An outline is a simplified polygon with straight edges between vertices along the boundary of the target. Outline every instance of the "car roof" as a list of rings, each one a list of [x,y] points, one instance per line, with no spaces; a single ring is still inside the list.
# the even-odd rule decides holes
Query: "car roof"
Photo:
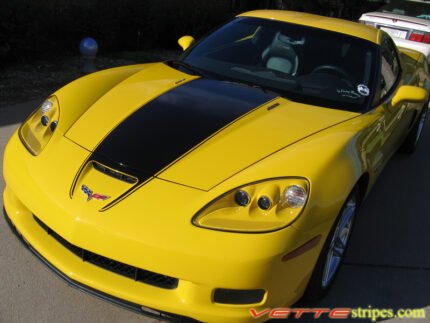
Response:
[[[239,16],[246,17],[251,17],[275,20],[283,22],[286,22],[308,26],[327,30],[345,34],[364,39],[374,43],[379,44],[380,31],[378,29],[362,24],[341,19],[322,16],[299,12],[279,10],[257,10],[240,14]]]

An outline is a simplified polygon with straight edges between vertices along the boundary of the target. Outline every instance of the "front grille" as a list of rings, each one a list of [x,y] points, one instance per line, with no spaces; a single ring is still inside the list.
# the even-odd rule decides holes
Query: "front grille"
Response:
[[[83,260],[96,266],[128,278],[157,287],[167,289],[175,289],[178,284],[178,279],[131,266],[103,256],[94,253],[74,245],[67,241],[50,228],[38,218],[33,215],[34,219],[39,225],[45,231],[58,242],[71,252]]]

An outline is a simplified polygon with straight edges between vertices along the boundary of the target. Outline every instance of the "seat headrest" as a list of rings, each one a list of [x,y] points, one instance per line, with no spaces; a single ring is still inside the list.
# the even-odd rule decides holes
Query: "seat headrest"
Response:
[[[263,61],[267,68],[289,74],[295,75],[297,71],[298,65],[298,59],[297,54],[293,47],[290,43],[290,39],[278,32],[274,38],[271,45],[263,52],[262,57]]]

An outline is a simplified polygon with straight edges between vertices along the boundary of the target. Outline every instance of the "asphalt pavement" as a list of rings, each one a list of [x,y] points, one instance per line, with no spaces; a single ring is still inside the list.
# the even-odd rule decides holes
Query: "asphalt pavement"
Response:
[[[333,287],[325,298],[315,305],[319,307],[386,308],[425,308],[427,318],[423,320],[390,320],[406,322],[430,322],[430,215],[428,203],[430,199],[430,118],[424,131],[424,138],[413,156],[397,154],[383,172],[368,198],[362,206],[345,260]],[[21,322],[158,322],[117,307],[69,287],[51,272],[20,244],[10,231],[2,217],[0,223],[0,323]],[[0,107],[0,169],[2,169],[2,158],[5,144],[12,133],[39,102],[33,101],[18,105]],[[4,187],[4,180],[0,175],[0,193]],[[305,319],[297,322],[312,321]]]

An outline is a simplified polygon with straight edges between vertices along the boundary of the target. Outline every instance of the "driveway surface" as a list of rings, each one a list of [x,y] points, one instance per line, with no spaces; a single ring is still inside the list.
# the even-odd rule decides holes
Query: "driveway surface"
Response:
[[[426,125],[423,140],[415,154],[411,156],[397,154],[384,171],[361,209],[346,257],[346,262],[342,267],[331,291],[317,306],[323,307],[402,308],[426,308],[427,314],[425,320],[402,320],[402,322],[430,322],[430,213],[428,204],[430,197],[430,118]],[[117,307],[69,287],[52,273],[18,242],[8,228],[2,217],[0,223],[0,322],[157,322],[156,320],[147,318]],[[41,101],[32,101],[20,105],[0,107],[0,169],[2,169],[2,158],[5,144],[14,130],[37,105]],[[4,181],[0,175],[0,192],[4,191]],[[307,322],[312,320],[302,319],[298,322]],[[4,207],[0,198],[0,208]]]

